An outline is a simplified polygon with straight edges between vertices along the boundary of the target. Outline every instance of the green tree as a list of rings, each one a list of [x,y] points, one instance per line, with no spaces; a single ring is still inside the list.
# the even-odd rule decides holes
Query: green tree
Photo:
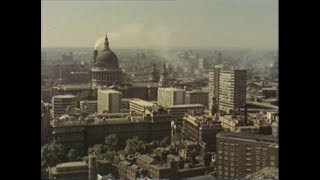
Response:
[[[108,152],[104,153],[104,158],[109,161],[113,162],[114,158],[114,157],[116,154],[116,152],[114,151],[106,151]]]
[[[67,155],[68,160],[71,161],[77,161],[81,159],[81,156],[79,155],[81,155],[79,151],[75,149],[70,149]]]
[[[90,91],[83,91],[77,94],[76,98],[77,106],[78,107],[80,107],[80,101],[85,100],[97,100],[97,92],[92,90]]]
[[[51,167],[55,166],[55,165],[60,163],[65,162],[67,161],[66,152],[64,148],[61,144],[49,143],[51,144],[45,144],[41,149],[41,155],[44,161],[44,166],[47,167]]]
[[[142,150],[142,146],[144,145],[143,141],[140,140],[136,137],[132,138],[134,139],[128,139],[126,142],[126,146],[124,150],[125,153],[128,154],[135,154],[136,152],[140,152]]]
[[[168,137],[163,138],[160,143],[161,148],[162,147],[165,147],[169,145],[170,143],[170,137],[166,136]]]
[[[114,134],[113,134],[106,136],[105,139],[106,150],[108,151],[112,151],[120,149],[119,148],[118,143],[118,139],[116,135]]]

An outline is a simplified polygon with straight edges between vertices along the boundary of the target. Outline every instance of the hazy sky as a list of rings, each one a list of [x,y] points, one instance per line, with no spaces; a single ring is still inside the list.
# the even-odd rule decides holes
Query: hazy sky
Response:
[[[51,1],[42,1],[42,21],[41,25],[42,31],[42,46],[45,47],[53,46],[57,47],[91,47],[93,48],[98,39],[104,39],[105,33],[109,33],[110,47],[136,47],[140,48],[153,47],[167,48],[170,47],[211,47],[218,46],[235,47],[278,48],[278,0],[171,0],[163,0],[101,1],[69,1],[65,0],[61,1]]]

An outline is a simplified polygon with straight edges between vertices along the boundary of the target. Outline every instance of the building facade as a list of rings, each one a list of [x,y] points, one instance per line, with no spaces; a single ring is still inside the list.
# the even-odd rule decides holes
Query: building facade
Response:
[[[97,111],[98,107],[97,109],[98,104],[97,101],[90,101],[86,100],[84,101],[80,101],[80,106],[81,110],[89,114],[93,114],[98,112]]]
[[[224,130],[223,129],[220,122],[213,120],[212,117],[208,116],[200,116],[186,115],[183,119],[183,126],[182,131],[189,135],[190,137],[202,147],[203,151],[211,151],[215,152],[216,150],[216,134]]]
[[[215,66],[213,73],[212,70],[209,74],[209,109],[211,114],[218,112],[224,112],[228,114],[233,112],[240,108],[244,108],[246,101],[246,70],[239,70],[227,69],[219,66]]]
[[[235,111],[239,108],[244,108],[246,101],[246,71],[244,70],[220,70],[219,77],[219,111],[223,111],[227,113],[232,113],[230,112]]]
[[[160,88],[159,86],[158,91],[158,103],[159,105],[168,107],[170,106],[182,104],[185,104],[185,92],[183,89],[171,88]]]
[[[269,166],[274,167],[278,167],[278,147],[277,140],[274,136],[270,135],[262,135],[246,133],[222,132],[217,135],[217,173],[218,179],[240,179],[245,177],[246,175],[259,170],[265,167]]]
[[[53,106],[52,113],[53,117],[59,117],[64,114],[66,113],[68,108],[72,109],[75,108],[76,104],[75,99],[76,101],[76,96],[72,95],[57,95],[52,98],[52,102]]]
[[[207,109],[208,105],[209,93],[204,91],[196,90],[192,90],[194,91],[186,91],[185,94],[185,104],[203,104]]]
[[[107,90],[98,90],[98,114],[102,114],[106,112],[111,113],[119,113],[121,108],[122,94],[121,92],[109,89]]]

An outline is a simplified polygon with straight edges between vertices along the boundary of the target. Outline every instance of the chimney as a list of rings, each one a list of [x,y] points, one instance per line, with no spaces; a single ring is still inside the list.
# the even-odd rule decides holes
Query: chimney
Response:
[[[94,64],[96,63],[96,59],[98,55],[98,50],[94,50],[94,60],[93,58],[94,62],[93,60]]]

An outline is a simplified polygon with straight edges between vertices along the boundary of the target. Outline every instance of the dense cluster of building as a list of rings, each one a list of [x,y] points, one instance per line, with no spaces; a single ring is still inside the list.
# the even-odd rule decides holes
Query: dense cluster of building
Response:
[[[99,52],[95,49],[89,73],[71,72],[80,77],[85,74],[91,78],[87,84],[75,84],[54,82],[49,86],[49,80],[42,90],[41,115],[42,135],[42,144],[51,142],[63,145],[67,148],[80,149],[87,153],[88,148],[104,142],[106,136],[115,134],[122,143],[131,138],[136,137],[146,143],[160,141],[166,137],[172,140],[167,147],[156,147],[143,153],[137,153],[133,155],[115,154],[113,162],[98,159],[94,154],[89,154],[88,162],[83,161],[62,163],[49,168],[49,179],[87,179],[92,180],[108,178],[113,179],[182,179],[204,177],[211,179],[240,179],[258,176],[255,172],[278,167],[278,109],[276,101],[278,94],[277,85],[272,82],[247,80],[247,71],[233,68],[228,66],[218,65],[211,69],[207,68],[209,60],[200,58],[198,62],[203,74],[208,76],[207,86],[192,88],[181,83],[178,86],[165,65],[161,71],[153,65],[150,82],[127,82],[125,79],[126,73],[119,67],[118,56],[110,50],[108,38],[105,37],[105,49]],[[78,99],[81,92],[96,93],[96,99]],[[65,61],[74,61],[71,56],[63,55]],[[185,135],[182,139],[174,139],[180,135]],[[275,172],[272,178],[277,179],[276,171],[271,172]],[[138,58],[146,58],[145,55]]]

